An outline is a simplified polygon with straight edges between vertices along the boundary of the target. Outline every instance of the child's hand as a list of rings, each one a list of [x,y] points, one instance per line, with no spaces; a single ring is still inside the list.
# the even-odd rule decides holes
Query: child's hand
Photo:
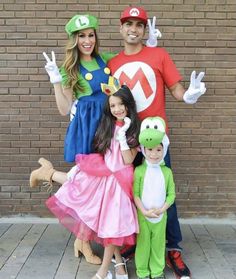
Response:
[[[124,119],[124,123],[125,123],[120,130],[121,131],[126,132],[129,128],[131,123],[131,119],[129,117],[125,117]]]
[[[144,214],[146,217],[151,218],[157,218],[158,216],[155,212],[156,209],[148,209],[150,210],[146,210]]]
[[[116,138],[119,142],[120,143],[121,151],[129,150],[130,149],[127,143],[126,134],[126,132],[129,128],[131,123],[131,119],[127,117],[125,117],[124,120],[124,124],[119,130],[117,134],[117,137]]]
[[[155,213],[158,217],[165,212],[163,210],[162,208],[155,208],[154,211]]]

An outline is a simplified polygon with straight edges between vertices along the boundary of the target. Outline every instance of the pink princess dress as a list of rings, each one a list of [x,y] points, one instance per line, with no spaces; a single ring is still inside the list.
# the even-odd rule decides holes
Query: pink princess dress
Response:
[[[115,127],[114,136],[111,142],[111,146],[104,156],[99,154],[79,155],[76,156],[76,165],[73,169],[71,176],[54,195],[46,201],[46,205],[62,224],[78,238],[85,241],[92,240],[105,246],[112,244],[118,246],[135,244],[135,234],[138,233],[138,225],[136,211],[133,201],[132,195],[133,173],[133,165],[124,165],[120,149],[119,141],[115,140],[118,131],[120,127],[117,122]]]

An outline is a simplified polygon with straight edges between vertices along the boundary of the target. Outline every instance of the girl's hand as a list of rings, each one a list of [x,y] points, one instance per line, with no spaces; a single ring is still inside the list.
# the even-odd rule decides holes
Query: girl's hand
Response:
[[[131,123],[131,119],[129,117],[125,117],[124,119],[124,123],[125,123],[120,130],[121,132],[121,130],[125,132],[129,129]]]
[[[126,134],[126,132],[129,128],[131,123],[131,119],[127,117],[125,117],[124,120],[125,124],[120,128],[117,134],[116,140],[117,139],[119,141],[120,145],[121,151],[129,150],[130,149],[127,143]]]
[[[50,78],[50,81],[52,84],[59,83],[62,81],[62,77],[56,64],[56,60],[54,51],[51,52],[52,58],[52,60],[50,60],[50,59],[44,51],[43,54],[47,62],[45,66],[45,68]]]

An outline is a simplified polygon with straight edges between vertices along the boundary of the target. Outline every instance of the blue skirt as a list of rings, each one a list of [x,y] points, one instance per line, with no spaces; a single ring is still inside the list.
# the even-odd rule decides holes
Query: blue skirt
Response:
[[[64,160],[68,162],[74,162],[76,154],[89,154],[93,152],[93,142],[96,131],[102,114],[105,101],[107,97],[104,93],[100,93],[89,96],[85,96],[80,98],[77,104],[76,114],[70,123],[68,127],[64,143]]]

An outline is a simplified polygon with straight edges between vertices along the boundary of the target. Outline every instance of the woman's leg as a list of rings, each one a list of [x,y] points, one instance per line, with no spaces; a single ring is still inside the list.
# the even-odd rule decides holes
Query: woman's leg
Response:
[[[55,171],[52,176],[52,181],[54,181],[60,184],[64,184],[67,180],[67,174],[66,172],[56,171]]]
[[[63,184],[67,179],[67,173],[55,170],[51,162],[43,158],[40,158],[38,162],[42,166],[37,169],[31,172],[30,179],[30,187],[34,187],[38,186],[41,181],[45,181],[49,183],[49,185],[52,185],[52,181],[59,182],[57,183]]]
[[[74,244],[74,253],[75,257],[79,257],[79,256],[81,252],[84,256],[87,262],[92,264],[99,265],[102,263],[101,259],[93,253],[93,252],[90,245],[89,241],[84,241],[77,238],[76,237]]]

